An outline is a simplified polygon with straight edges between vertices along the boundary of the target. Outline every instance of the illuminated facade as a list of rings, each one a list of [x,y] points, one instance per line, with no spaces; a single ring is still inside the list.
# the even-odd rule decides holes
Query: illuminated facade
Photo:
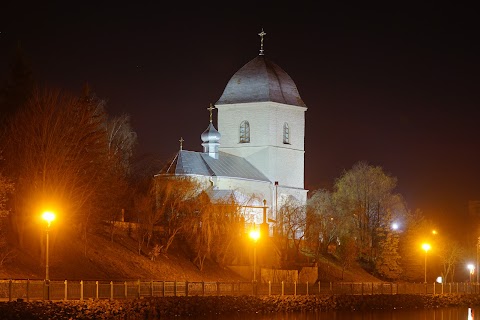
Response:
[[[275,221],[277,210],[286,199],[293,198],[300,204],[306,204],[307,192],[304,188],[304,161],[305,113],[307,108],[300,96],[295,84],[289,75],[277,65],[264,56],[262,31],[262,43],[260,54],[240,68],[229,80],[221,96],[214,106],[207,108],[210,112],[210,122],[207,128],[201,135],[203,152],[180,150],[171,165],[163,174],[185,175],[194,177],[203,183],[212,198],[224,197],[233,194],[239,203],[248,208],[245,212],[250,221],[259,224],[263,222],[263,210],[255,207],[262,207],[264,199],[268,208],[268,218]],[[217,109],[218,132],[213,124],[212,115],[214,109]]]

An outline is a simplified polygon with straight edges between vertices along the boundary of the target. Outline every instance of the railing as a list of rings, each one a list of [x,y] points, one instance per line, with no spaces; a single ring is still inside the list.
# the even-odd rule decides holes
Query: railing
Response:
[[[263,296],[278,295],[312,295],[327,294],[331,295],[344,294],[356,295],[395,294],[480,294],[479,283],[450,283],[446,284],[430,283],[394,283],[376,282],[372,283],[342,282],[335,282],[311,284],[307,283],[282,283],[225,282],[157,281],[82,281],[8,280],[0,280],[0,301],[24,300],[26,301],[45,300],[123,299],[130,299],[146,297],[189,296],[255,295]]]

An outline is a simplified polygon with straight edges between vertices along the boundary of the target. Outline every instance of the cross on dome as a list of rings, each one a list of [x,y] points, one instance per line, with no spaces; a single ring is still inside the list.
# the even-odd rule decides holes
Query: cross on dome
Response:
[[[262,31],[258,34],[260,36],[261,40],[260,52],[259,55],[264,55],[264,51],[263,46],[264,37],[266,34],[263,29],[262,27]]]
[[[210,114],[210,124],[212,121],[212,112],[215,108],[211,102],[209,108],[206,109],[209,110]]]
[[[183,150],[183,144],[184,140],[182,136],[179,141],[180,143],[180,150]]]

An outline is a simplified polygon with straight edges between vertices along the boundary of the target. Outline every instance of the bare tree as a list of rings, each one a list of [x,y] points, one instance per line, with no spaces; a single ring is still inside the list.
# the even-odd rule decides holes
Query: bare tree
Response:
[[[300,251],[300,245],[305,236],[305,231],[307,224],[306,207],[298,202],[294,197],[289,197],[282,205],[279,210],[279,214],[282,218],[283,237],[278,238],[284,261],[292,259],[289,257],[290,245],[292,245],[294,249],[295,255],[298,258]]]
[[[155,216],[156,211],[155,206],[155,195],[153,185],[153,180],[152,180],[148,189],[148,191],[142,190],[134,190],[133,201],[133,213],[135,226],[135,236],[138,243],[138,254],[141,254],[141,251],[146,239],[147,239],[147,249],[149,244],[149,240],[153,237],[154,224],[159,220]]]
[[[115,230],[115,225],[118,220],[121,213],[128,204],[129,196],[127,195],[133,191],[127,180],[130,174],[131,160],[137,140],[137,135],[132,129],[130,122],[130,116],[125,114],[107,120],[106,129],[108,152],[109,168],[110,189],[105,191],[110,194],[110,201],[103,204],[104,219],[110,223],[110,235],[112,242]]]
[[[9,248],[7,240],[7,226],[8,216],[10,211],[6,205],[8,197],[14,190],[14,186],[0,171],[0,268],[5,261],[12,257],[12,253],[13,251]]]
[[[194,209],[192,207],[193,203],[192,200],[199,194],[200,190],[198,182],[192,178],[176,176],[161,175],[156,177],[154,183],[153,188],[155,203],[155,209],[149,213],[151,215],[145,219],[152,229],[155,224],[162,225],[164,232],[165,243],[162,250],[167,253],[175,238],[185,227],[187,219],[189,219]]]
[[[128,174],[130,169],[130,163],[137,141],[137,135],[133,130],[130,121],[130,116],[127,114],[123,114],[108,120],[106,132],[109,156],[116,159],[115,163],[122,168],[125,174]]]
[[[205,259],[210,258],[222,265],[234,260],[238,251],[238,246],[244,230],[244,220],[241,214],[241,208],[238,204],[233,196],[225,199],[218,199],[213,202],[204,191],[199,195],[195,201],[196,204],[194,213],[188,221],[188,225],[186,229],[186,237],[191,247],[195,254],[193,261],[202,271]]]
[[[220,226],[219,230],[219,234],[215,239],[213,250],[213,257],[216,262],[224,266],[231,263],[238,257],[238,253],[241,247],[241,240],[244,234],[245,228],[245,219],[241,212],[242,207],[233,196],[225,199],[217,200],[214,204],[217,219]]]
[[[31,232],[25,233],[44,207],[56,210],[66,226],[79,226],[82,231],[90,220],[102,216],[102,206],[113,195],[106,192],[112,185],[111,173],[109,169],[112,164],[108,152],[106,128],[107,115],[102,104],[56,90],[36,90],[24,108],[17,113],[9,123],[3,139],[6,166],[16,186],[16,191],[13,200],[12,222],[19,244],[23,247],[27,235],[36,234]],[[38,244],[34,240],[33,245]]]
[[[8,200],[9,195],[14,191],[14,184],[6,177],[0,171],[0,218],[6,218],[10,212],[9,207],[8,209],[6,205]],[[0,155],[0,160],[2,159]]]
[[[443,268],[442,273],[443,279],[447,282],[450,278],[450,282],[453,282],[455,271],[455,267],[462,260],[465,255],[465,249],[460,245],[458,241],[452,240],[446,241],[438,241],[436,245],[438,247],[437,251]]]

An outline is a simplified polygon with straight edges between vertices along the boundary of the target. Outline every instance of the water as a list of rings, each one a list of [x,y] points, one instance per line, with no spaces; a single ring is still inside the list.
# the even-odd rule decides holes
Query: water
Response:
[[[240,315],[214,315],[202,317],[195,317],[185,318],[181,317],[175,319],[182,320],[192,319],[201,320],[480,320],[480,307],[475,308],[459,307],[453,308],[445,308],[430,310],[397,310],[389,311],[381,310],[359,311],[340,311],[318,312],[303,312],[270,314]],[[477,317],[475,317],[475,310],[477,313]]]

